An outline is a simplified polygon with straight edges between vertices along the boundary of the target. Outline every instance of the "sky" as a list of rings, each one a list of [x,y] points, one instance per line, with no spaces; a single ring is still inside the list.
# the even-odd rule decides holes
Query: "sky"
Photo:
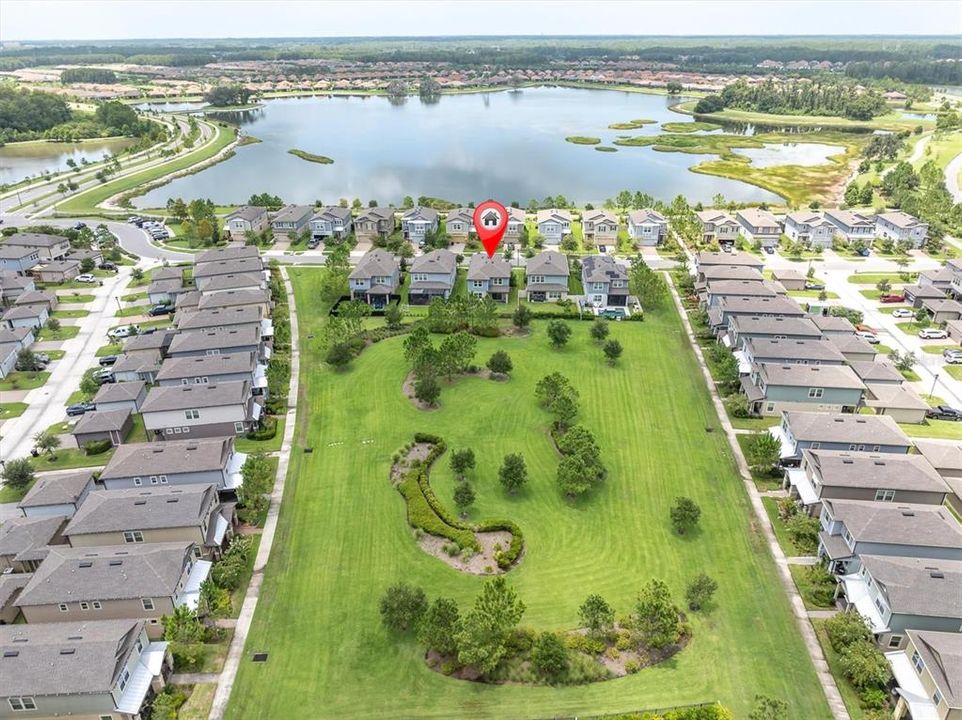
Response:
[[[1,0],[0,5],[0,41],[39,40],[101,40],[112,39],[482,35],[754,35],[962,35],[962,2],[955,0],[687,0],[666,1],[498,0],[315,0]]]

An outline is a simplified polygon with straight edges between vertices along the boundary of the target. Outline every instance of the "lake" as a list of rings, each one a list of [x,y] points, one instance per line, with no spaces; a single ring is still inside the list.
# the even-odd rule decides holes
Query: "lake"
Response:
[[[70,157],[79,165],[83,159],[92,162],[102,160],[104,154],[119,152],[132,144],[135,140],[128,138],[112,138],[108,139],[96,139],[75,143],[31,142],[9,144],[0,148],[0,183],[14,183],[31,176],[39,176],[43,171],[56,172],[68,169],[67,161]]]
[[[562,195],[578,203],[602,201],[624,189],[644,191],[666,201],[681,193],[692,201],[710,201],[718,192],[731,200],[777,202],[780,198],[766,190],[734,180],[689,172],[688,168],[712,156],[657,152],[645,147],[624,147],[615,152],[600,152],[589,146],[564,142],[567,135],[599,137],[605,146],[621,135],[658,134],[660,122],[690,122],[690,117],[670,111],[670,106],[687,98],[618,91],[542,87],[513,91],[442,96],[431,103],[412,97],[399,103],[379,96],[341,96],[266,100],[263,108],[211,115],[238,125],[263,142],[238,148],[234,157],[195,174],[179,178],[133,201],[137,207],[161,207],[171,197],[210,198],[218,204],[243,204],[252,193],[271,192],[287,202],[308,204],[318,200],[335,205],[340,197],[399,204],[405,195],[435,197],[462,203],[492,197],[506,203]],[[335,164],[318,165],[287,154],[293,148],[332,158]],[[611,130],[607,125],[641,118],[658,122],[633,130]]]

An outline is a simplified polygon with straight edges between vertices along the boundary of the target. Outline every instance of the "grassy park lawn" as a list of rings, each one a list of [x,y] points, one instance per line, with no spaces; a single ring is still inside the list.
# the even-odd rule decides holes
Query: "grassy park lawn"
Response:
[[[30,372],[14,371],[0,381],[0,391],[32,390],[43,385],[50,376],[50,373],[45,371],[39,372]]]
[[[323,318],[316,305],[322,269],[291,269],[300,313],[302,379],[297,428],[278,531],[245,653],[270,651],[268,664],[241,663],[226,718],[285,717],[348,718],[530,718],[663,707],[717,699],[744,718],[757,692],[786,700],[792,720],[828,719],[830,715],[761,533],[756,527],[730,452],[678,318],[669,308],[641,323],[612,323],[611,334],[626,346],[616,368],[605,367],[599,349],[588,340],[589,323],[573,323],[574,337],[564,351],[549,350],[543,321],[535,323],[530,337],[479,340],[477,360],[483,363],[496,348],[508,351],[516,368],[508,384],[469,377],[443,389],[440,409],[426,414],[414,408],[399,391],[407,370],[400,337],[370,346],[347,372],[335,373],[324,366],[316,340]],[[621,613],[629,612],[642,585],[653,577],[665,579],[679,603],[688,577],[705,570],[719,580],[718,607],[710,614],[689,614],[694,640],[668,662],[616,681],[562,688],[482,685],[447,678],[425,668],[420,647],[411,639],[391,636],[379,624],[378,601],[385,587],[401,579],[421,585],[430,596],[448,595],[467,607],[483,579],[459,573],[417,548],[405,519],[404,503],[387,478],[392,454],[419,430],[442,434],[453,448],[472,446],[479,460],[472,475],[478,498],[472,517],[509,517],[525,531],[524,560],[506,576],[528,607],[521,624],[542,630],[576,627],[578,607],[588,593],[600,593]],[[555,479],[558,457],[546,433],[549,418],[532,397],[537,380],[554,369],[566,374],[581,393],[581,421],[596,434],[610,477],[592,498],[572,504],[560,497]],[[529,470],[529,486],[519,497],[507,498],[496,483],[497,466],[508,452],[524,452]],[[700,530],[681,539],[670,529],[668,510],[678,495],[694,497],[704,508]],[[454,482],[445,457],[431,478],[439,497],[449,504]]]

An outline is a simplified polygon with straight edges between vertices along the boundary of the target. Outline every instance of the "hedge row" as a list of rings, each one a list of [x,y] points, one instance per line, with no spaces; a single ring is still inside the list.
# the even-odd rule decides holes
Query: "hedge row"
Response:
[[[506,569],[516,562],[523,548],[523,534],[519,526],[510,520],[487,520],[476,524],[475,529],[480,532],[502,531],[509,531],[512,537],[509,549],[495,552],[495,560],[500,568]]]

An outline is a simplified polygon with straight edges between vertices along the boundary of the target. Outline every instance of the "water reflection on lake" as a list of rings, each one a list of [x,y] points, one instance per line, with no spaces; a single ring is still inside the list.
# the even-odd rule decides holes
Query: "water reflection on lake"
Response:
[[[42,142],[15,143],[0,147],[0,183],[15,183],[27,177],[38,176],[45,171],[56,172],[68,169],[67,160],[71,157],[78,166],[84,158],[89,162],[101,161],[105,153],[110,154],[123,150],[135,141],[129,138],[113,138],[111,139],[92,140],[76,143]]]
[[[844,148],[840,146],[816,143],[786,143],[784,144],[766,144],[761,148],[739,148],[733,149],[733,153],[749,158],[753,167],[762,168],[785,165],[803,166],[807,167],[820,165],[828,163],[830,156],[844,153]]]

